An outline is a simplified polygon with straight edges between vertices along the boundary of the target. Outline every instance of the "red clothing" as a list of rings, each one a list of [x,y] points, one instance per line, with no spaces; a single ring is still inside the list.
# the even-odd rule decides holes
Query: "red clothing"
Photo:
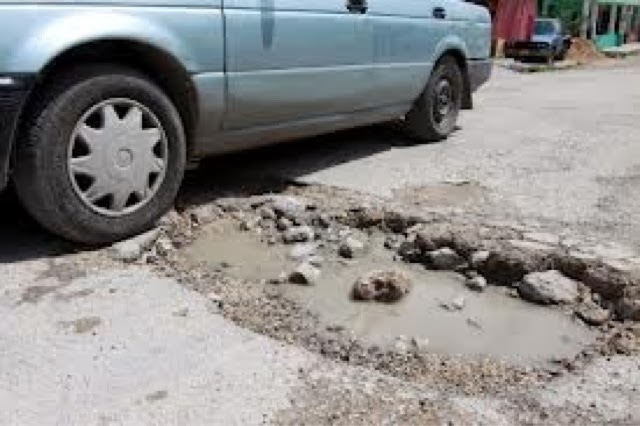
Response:
[[[494,22],[494,37],[506,40],[527,40],[531,38],[534,29],[535,21],[537,14],[537,0],[501,0],[498,5]]]

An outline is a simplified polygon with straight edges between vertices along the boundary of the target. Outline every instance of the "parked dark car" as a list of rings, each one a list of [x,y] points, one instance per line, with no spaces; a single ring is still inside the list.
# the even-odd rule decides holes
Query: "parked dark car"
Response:
[[[536,19],[532,38],[529,40],[522,40],[510,41],[505,44],[505,57],[526,62],[542,61],[550,63],[556,60],[564,60],[571,46],[571,38],[563,29],[562,23],[557,19],[545,19]]]

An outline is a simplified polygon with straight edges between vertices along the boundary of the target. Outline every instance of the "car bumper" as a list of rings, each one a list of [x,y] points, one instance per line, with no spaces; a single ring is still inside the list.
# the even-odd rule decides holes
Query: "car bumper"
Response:
[[[493,63],[491,59],[485,59],[483,60],[470,60],[468,63],[469,79],[471,92],[475,92],[479,88],[488,81],[492,73]]]
[[[15,133],[18,121],[25,101],[32,85],[33,79],[28,76],[4,76],[0,75],[0,192],[6,187],[9,175],[10,160]]]
[[[554,51],[552,47],[548,46],[543,48],[537,47],[506,47],[504,56],[507,58],[517,59],[522,58],[547,58],[553,55]]]

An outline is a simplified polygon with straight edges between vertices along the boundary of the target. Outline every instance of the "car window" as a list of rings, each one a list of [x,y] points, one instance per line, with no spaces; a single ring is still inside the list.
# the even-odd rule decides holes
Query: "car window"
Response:
[[[543,20],[538,20],[540,21],[536,21],[535,25],[534,32],[537,35],[550,35],[555,34],[556,30],[556,26],[555,26],[553,21]]]

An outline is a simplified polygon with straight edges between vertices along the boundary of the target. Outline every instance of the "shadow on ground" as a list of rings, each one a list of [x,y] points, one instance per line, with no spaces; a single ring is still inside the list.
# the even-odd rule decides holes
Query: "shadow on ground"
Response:
[[[236,154],[231,154],[204,160],[196,170],[188,172],[177,202],[179,208],[211,202],[222,196],[235,196],[240,197],[266,193],[277,193],[300,177],[321,170],[377,154],[396,147],[409,146],[408,141],[388,125],[378,125],[364,128],[345,131],[319,137],[296,140],[291,142]],[[43,257],[58,256],[81,248],[53,236],[33,221],[20,205],[12,190],[0,194],[0,205],[3,219],[0,223],[0,263],[15,262]]]
[[[204,160],[197,169],[187,174],[179,200],[180,206],[198,205],[213,201],[222,196],[246,196],[278,192],[298,178],[326,169],[374,155],[395,148],[410,146],[410,142],[391,127],[387,125],[377,125],[313,138],[303,139],[250,151]]]
[[[0,264],[29,260],[37,258],[56,256],[70,252],[73,248],[70,244],[52,235],[41,228],[21,206],[12,189],[9,189],[0,194],[0,207],[2,211],[0,225]]]

